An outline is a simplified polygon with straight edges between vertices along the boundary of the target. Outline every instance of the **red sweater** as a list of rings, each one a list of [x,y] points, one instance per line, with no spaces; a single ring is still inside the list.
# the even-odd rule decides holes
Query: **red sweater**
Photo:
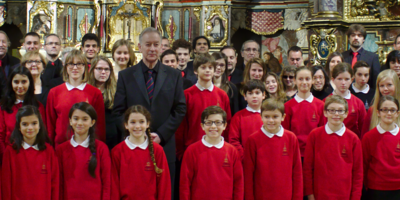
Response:
[[[126,199],[149,200],[171,200],[171,183],[168,162],[162,147],[158,144],[153,142],[154,148],[154,156],[158,167],[164,171],[159,175],[156,174],[153,163],[150,156],[149,146],[144,150],[137,147],[133,150],[132,150],[126,145],[125,140],[112,149],[112,173],[111,177],[112,181],[111,188],[111,199],[114,200]]]
[[[263,124],[260,113],[255,113],[251,112],[246,109],[243,109],[235,114],[232,118],[229,129],[229,143],[235,146],[239,153],[239,154],[243,160],[244,155],[243,150],[247,140],[249,136],[253,133],[257,131],[261,128]]]
[[[364,119],[362,127],[361,136],[361,140],[365,134],[370,131],[370,127],[369,129],[371,122],[373,110],[373,106],[371,106],[368,110],[368,111],[365,116]]]
[[[11,200],[29,199],[30,200],[59,200],[59,168],[56,155],[52,147],[48,144],[46,144],[47,149],[40,151],[30,148],[25,150],[22,146],[18,154],[10,145],[6,149],[4,155],[2,167],[2,199]]]
[[[185,117],[182,121],[180,126],[176,132],[175,136],[176,138],[176,145],[177,157],[181,160],[183,156],[184,152],[188,146],[200,140],[205,133],[201,127],[201,115],[205,108],[210,106],[217,105],[221,107],[227,114],[227,120],[229,124],[231,117],[230,105],[229,98],[224,90],[214,86],[212,93],[208,90],[200,91],[196,85],[193,86],[185,90],[184,92],[186,99],[186,103],[187,111]],[[229,139],[228,130],[225,130],[223,133],[226,141]]]
[[[304,151],[306,144],[307,138],[311,131],[316,128],[324,125],[325,121],[323,112],[324,108],[324,102],[314,97],[312,103],[305,100],[299,103],[294,98],[285,103],[285,112],[286,116],[283,122],[282,121],[282,126],[286,129],[293,132],[297,137],[299,141],[300,151],[302,158],[304,155]]]
[[[315,199],[345,200],[360,200],[361,195],[363,172],[361,143],[357,135],[347,128],[343,135],[339,136],[335,133],[329,134],[325,131],[325,127],[320,127],[313,130],[309,135],[305,152],[303,167],[304,185],[304,195],[309,195],[314,194]]]
[[[248,200],[260,199],[279,200],[303,200],[303,183],[301,159],[297,137],[292,132],[285,130],[282,137],[276,136],[269,138],[260,128],[258,131],[250,136],[245,146],[244,170],[245,184],[245,199]]]
[[[88,164],[91,156],[90,149],[81,146],[73,147],[69,140],[57,146],[56,151],[60,166],[60,200],[67,199],[108,200],[110,199],[111,187],[111,161],[108,147],[102,142],[95,139],[97,164],[95,172],[95,179],[90,175],[88,169]]]
[[[206,147],[201,140],[189,146],[182,161],[180,180],[180,200],[193,200],[216,199],[224,199],[243,200],[244,194],[243,167],[242,169],[241,159],[235,147],[226,142],[221,149]]]
[[[351,93],[351,98],[346,100],[348,103],[348,114],[347,118],[345,118],[343,122],[347,128],[354,132],[360,139],[361,137],[361,131],[363,127],[364,119],[366,115],[366,110],[363,102],[357,97],[352,94]],[[324,103],[326,99],[325,97],[324,101]],[[332,94],[328,96],[328,97],[332,95]]]
[[[88,83],[82,91],[75,88],[70,91],[68,91],[65,83],[51,89],[48,95],[47,103],[46,108],[47,124],[46,124],[48,133],[50,138],[56,146],[66,141],[71,138],[72,134],[68,134],[67,138],[67,131],[69,124],[69,120],[68,115],[71,108],[75,103],[83,102],[87,102],[93,106],[96,111],[97,115],[96,128],[96,132],[97,138],[104,142],[105,142],[105,112],[103,98],[101,91]]]
[[[362,140],[363,155],[364,169],[364,185],[368,188],[376,190],[400,190],[400,135],[399,133],[395,136],[388,132],[381,134],[378,132],[377,128],[375,128],[365,134]]]
[[[0,109],[0,153],[5,151],[6,146],[10,145],[10,137],[15,127],[16,119],[16,115],[18,111],[18,109],[22,107],[22,103],[17,103],[19,104],[15,104],[12,108],[12,113],[9,113],[4,110]],[[45,124],[46,120],[45,113],[45,109],[43,105],[39,102],[39,111],[42,116],[43,121]],[[0,154],[0,160],[1,158],[1,153]]]

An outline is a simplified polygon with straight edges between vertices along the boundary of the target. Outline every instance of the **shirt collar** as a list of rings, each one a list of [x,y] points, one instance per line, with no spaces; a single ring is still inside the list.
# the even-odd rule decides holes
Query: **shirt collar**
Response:
[[[367,94],[369,92],[370,88],[368,84],[366,84],[366,87],[362,90],[360,90],[355,87],[355,82],[354,84],[353,82],[352,87],[355,93],[360,93],[360,92],[364,94]]]
[[[147,67],[143,61],[142,59],[140,62],[141,63],[139,63],[142,69],[143,74],[144,73],[148,73],[148,69],[149,70],[151,69]],[[157,62],[153,68],[152,67],[153,72],[157,73],[159,69],[160,62],[158,60]]]
[[[255,110],[247,105],[246,110],[250,111],[248,112],[257,113],[261,113],[261,109]]]
[[[357,52],[359,56],[360,55],[362,54],[364,50],[362,46]],[[350,53],[353,57],[353,52],[355,52],[351,50]]]
[[[299,103],[305,100],[309,102],[310,103],[312,103],[313,99],[314,98],[312,94],[310,93],[309,97],[305,98],[307,99],[302,99],[302,98],[298,96],[298,94],[295,95],[294,99]]]
[[[284,130],[282,126],[280,126],[280,130],[275,134],[271,133],[264,129],[263,125],[261,128],[261,129],[264,134],[268,137],[271,138],[276,135],[276,136],[281,137],[283,136]]]
[[[205,146],[210,148],[213,147],[218,148],[216,149],[221,149],[224,145],[224,139],[221,135],[221,143],[220,141],[217,145],[213,145],[209,143],[205,140],[205,135],[204,135],[201,141],[202,141],[202,142]]]
[[[129,141],[129,137],[131,136],[127,136],[125,140],[125,142],[129,149],[130,148],[132,150],[136,149],[138,147],[143,150],[145,150],[148,146],[148,141],[147,136],[145,140],[142,144],[138,145],[136,145]]]
[[[15,104],[23,103],[25,101],[17,99],[16,98]]]
[[[29,148],[32,148],[36,150],[39,150],[38,145],[34,145],[32,146],[28,144],[25,142],[23,142],[22,146],[25,150]]]
[[[83,91],[86,85],[86,83],[83,83],[76,87],[73,86],[67,82],[66,81],[66,86],[68,91],[70,91],[75,88],[82,91],[82,89]]]
[[[387,132],[389,132],[393,135],[396,136],[398,134],[399,130],[399,128],[397,124],[395,124],[395,128],[393,130],[389,131]],[[377,126],[377,129],[380,134],[384,134],[386,132],[380,125],[379,123]]]
[[[351,93],[348,89],[347,92],[346,96],[343,97],[343,98],[348,100],[351,99]],[[332,95],[337,95],[335,93],[335,89],[332,93]]]
[[[325,125],[325,130],[327,133],[328,134],[336,133],[338,136],[343,136],[344,133],[346,129],[344,125],[345,124],[342,124],[342,128],[335,132],[334,132],[329,128],[328,123]]]
[[[214,86],[212,83],[210,87],[206,88],[202,87],[197,81],[196,86],[200,91],[209,90],[211,93],[213,90]]]
[[[74,136],[72,136],[70,140],[71,145],[74,147],[81,146],[85,148],[88,148],[89,144],[89,137],[91,136],[89,136],[80,144],[79,144],[74,140]]]

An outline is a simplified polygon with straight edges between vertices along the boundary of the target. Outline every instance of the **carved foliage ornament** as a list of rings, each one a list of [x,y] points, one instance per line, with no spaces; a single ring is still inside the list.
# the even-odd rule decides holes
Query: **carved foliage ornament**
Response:
[[[399,0],[380,0],[376,1],[364,0],[344,0],[344,19],[351,21],[385,21],[399,19],[399,17],[395,16],[389,11],[389,7],[396,6],[394,5],[399,5]]]
[[[334,33],[336,29],[334,28],[330,28],[332,29],[312,29],[318,34],[312,34],[310,37],[310,51],[313,57],[312,62],[312,64],[324,64],[329,54],[335,52],[337,48],[337,41],[336,37]]]

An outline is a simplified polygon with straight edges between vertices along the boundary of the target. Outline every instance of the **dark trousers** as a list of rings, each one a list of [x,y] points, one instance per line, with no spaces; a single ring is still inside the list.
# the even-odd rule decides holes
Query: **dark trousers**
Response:
[[[173,200],[179,200],[179,191],[180,177],[180,173],[182,161],[180,161],[177,159],[175,167],[176,168],[175,171],[176,172],[175,177],[175,187],[173,191],[172,189],[172,193],[176,194],[174,195],[175,199]]]
[[[389,191],[378,190],[368,189],[364,194],[362,199],[369,200],[400,200],[400,190],[387,190]]]
[[[174,200],[174,194],[175,178],[175,162],[170,162],[172,163],[168,163],[169,171],[170,169],[171,185],[171,200]]]

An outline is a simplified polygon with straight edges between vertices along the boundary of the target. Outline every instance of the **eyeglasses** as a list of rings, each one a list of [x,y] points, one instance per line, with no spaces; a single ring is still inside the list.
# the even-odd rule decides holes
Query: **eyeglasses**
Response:
[[[393,109],[389,109],[383,108],[385,109],[380,109],[378,110],[386,114],[393,114],[397,112],[399,110]]]
[[[258,49],[254,48],[246,48],[248,49],[244,49],[244,51],[249,52],[258,52]]]
[[[224,121],[206,121],[204,122],[205,126],[212,126],[214,124],[217,126],[222,126],[224,123]]]
[[[83,68],[85,65],[84,63],[75,63],[77,64],[71,63],[67,63],[67,67],[71,68],[71,69],[75,67],[75,66],[79,69]]]
[[[98,67],[100,68],[94,68],[98,71],[101,72],[105,71],[106,72],[110,72],[110,68],[102,68]]]
[[[330,109],[326,109],[326,111],[330,114],[336,114],[336,113],[340,115],[345,114],[346,110],[340,110]]]
[[[30,65],[34,64],[38,65],[43,63],[39,60],[28,60],[26,63]]]
[[[293,79],[294,79],[294,76],[290,76],[284,75],[283,76],[282,75],[283,79],[288,79],[286,78]]]
[[[54,46],[52,45],[58,46],[61,44],[57,42],[50,42],[45,44],[45,45]]]

